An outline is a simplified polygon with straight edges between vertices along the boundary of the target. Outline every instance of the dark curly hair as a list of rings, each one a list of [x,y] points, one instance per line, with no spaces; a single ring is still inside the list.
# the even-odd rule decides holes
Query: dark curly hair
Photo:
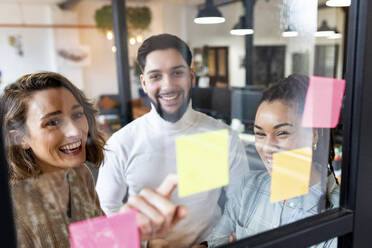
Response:
[[[12,130],[19,131],[26,135],[26,130],[25,126],[28,100],[35,92],[47,89],[63,87],[70,91],[83,108],[85,114],[89,125],[87,145],[86,146],[86,160],[92,163],[98,168],[103,160],[103,153],[105,140],[102,132],[98,130],[95,117],[97,112],[92,102],[87,99],[82,91],[76,87],[66,78],[58,73],[48,72],[41,72],[23,76],[14,83],[6,87],[2,96],[0,110],[2,120],[3,134],[9,166],[9,172],[10,182],[14,183],[18,180],[38,176],[41,172],[40,167],[35,162],[34,154],[31,149],[25,149],[12,138],[10,134]]]
[[[263,95],[260,101],[260,105],[263,102],[272,102],[277,100],[282,101],[288,104],[295,104],[296,106],[297,114],[300,115],[303,113],[304,107],[304,103],[309,83],[309,77],[303,75],[297,74],[293,74],[288,77],[274,84],[263,92]]]

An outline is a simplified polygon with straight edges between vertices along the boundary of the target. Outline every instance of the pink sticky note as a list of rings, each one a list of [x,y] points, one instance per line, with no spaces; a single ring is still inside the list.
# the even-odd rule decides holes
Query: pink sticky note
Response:
[[[71,248],[94,248],[101,247],[124,248],[140,248],[139,233],[136,221],[136,211],[130,211],[123,214],[122,213],[113,215],[108,217],[104,216],[70,224],[69,228]]]
[[[343,96],[345,88],[345,80],[340,79],[312,76],[310,78],[309,87],[307,92],[302,121],[302,127],[327,128],[333,128],[337,126],[339,119],[342,101]]]

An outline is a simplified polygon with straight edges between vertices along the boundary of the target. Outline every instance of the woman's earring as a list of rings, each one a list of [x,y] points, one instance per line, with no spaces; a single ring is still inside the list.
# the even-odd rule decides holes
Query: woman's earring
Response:
[[[313,146],[313,147],[314,152],[317,148],[317,143],[314,143]]]

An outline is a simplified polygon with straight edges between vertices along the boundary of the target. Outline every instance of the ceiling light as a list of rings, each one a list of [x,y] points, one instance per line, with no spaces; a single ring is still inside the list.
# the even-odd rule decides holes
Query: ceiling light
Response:
[[[351,0],[328,0],[326,3],[327,6],[332,7],[347,7],[351,5]]]
[[[132,38],[129,39],[129,43],[132,45],[134,45],[136,43],[136,39],[132,37]]]
[[[113,39],[113,35],[112,31],[107,31],[106,36],[108,40],[112,40]]]
[[[330,28],[325,20],[323,20],[321,26],[317,29],[319,30],[315,33],[315,37],[327,37],[334,34],[336,32]]]
[[[139,34],[136,38],[136,40],[138,43],[142,43],[143,41],[143,37],[140,35]]]
[[[291,26],[293,25],[289,25],[285,30],[286,31],[282,32],[282,37],[296,37],[298,36],[298,32]]]
[[[215,5],[214,6],[213,0],[206,0],[206,3],[204,8],[198,11],[197,17],[194,20],[195,23],[200,24],[214,24],[221,23],[225,22],[225,19]]]
[[[254,31],[252,27],[247,27],[245,21],[245,16],[241,16],[239,19],[238,23],[236,24],[230,32],[231,35],[249,35],[254,33]]]

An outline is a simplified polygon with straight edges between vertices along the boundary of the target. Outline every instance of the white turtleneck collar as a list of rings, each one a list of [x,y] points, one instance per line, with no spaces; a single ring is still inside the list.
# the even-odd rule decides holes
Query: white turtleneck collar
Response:
[[[160,130],[166,129],[168,131],[174,131],[176,132],[181,131],[195,124],[198,118],[198,115],[196,111],[192,109],[192,105],[191,100],[186,111],[181,118],[181,119],[175,122],[170,122],[165,120],[160,116],[155,107],[152,103],[151,106],[151,110],[149,114],[148,115],[148,120],[150,125],[154,127],[154,131],[160,128]]]

